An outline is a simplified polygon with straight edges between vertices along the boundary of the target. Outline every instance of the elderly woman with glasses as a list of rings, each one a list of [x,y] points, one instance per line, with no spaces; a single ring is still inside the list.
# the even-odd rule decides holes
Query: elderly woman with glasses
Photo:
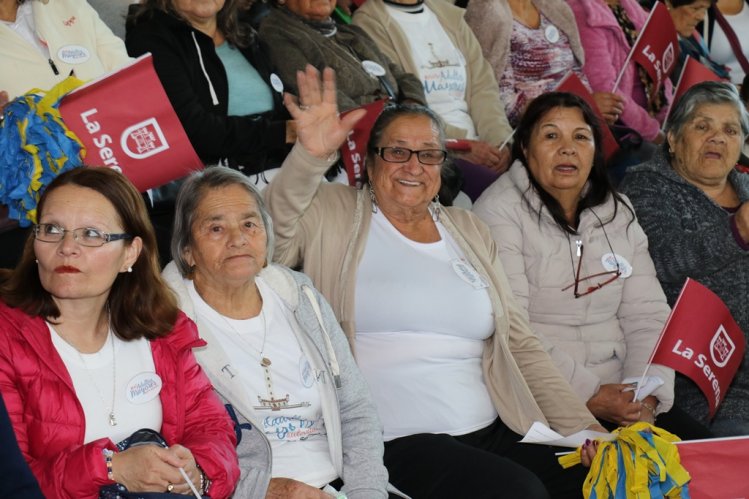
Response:
[[[320,182],[360,112],[338,119],[332,70],[326,69],[322,91],[317,72],[310,67],[299,75],[300,107],[287,99],[300,139],[265,194],[275,221],[276,261],[303,268],[331,303],[356,354],[384,425],[385,461],[392,484],[412,497],[580,497],[584,469],[562,470],[550,448],[517,443],[534,421],[545,422],[563,434],[600,426],[556,370],[512,296],[488,228],[468,211],[441,205],[437,196],[446,157],[442,122],[432,110],[419,106],[393,106],[385,109],[372,128],[366,162],[368,185],[363,189]],[[589,459],[596,451],[588,445],[583,457]]]
[[[192,487],[215,498],[230,497],[238,477],[235,436],[230,419],[192,353],[192,348],[202,344],[193,323],[179,311],[173,294],[160,278],[155,239],[142,197],[124,176],[107,168],[77,168],[58,176],[46,189],[38,204],[38,220],[17,269],[0,273],[0,388],[21,450],[47,498],[97,498],[103,486],[108,498],[121,491],[191,493]],[[131,435],[142,432],[160,432],[169,448],[153,445],[128,446]]]
[[[375,408],[343,334],[327,302],[314,290],[308,277],[279,265],[269,264],[273,256],[273,222],[251,180],[240,173],[223,167],[214,167],[188,177],[177,198],[175,229],[172,242],[172,261],[163,274],[176,293],[181,307],[196,323],[206,346],[195,351],[199,363],[203,366],[219,394],[236,415],[241,437],[238,449],[241,477],[234,496],[244,498],[325,499],[330,488],[342,491],[348,498],[387,498],[387,473],[382,462],[382,435]]]
[[[725,83],[705,82],[691,87],[675,105],[665,131],[667,139],[663,149],[649,162],[634,167],[623,179],[622,189],[630,198],[650,242],[650,251],[661,283],[670,304],[675,302],[685,281],[689,277],[708,287],[725,302],[745,335],[749,334],[749,214],[749,176],[734,169],[749,129],[749,116],[734,86]],[[710,427],[716,435],[749,435],[749,350]],[[676,377],[676,404],[704,423],[708,422],[707,402],[695,384],[681,376]]]
[[[662,366],[652,365],[647,374],[659,377],[663,383],[652,393],[635,400],[631,384],[642,376],[669,311],[648,252],[647,239],[628,201],[611,188],[602,157],[599,123],[589,106],[577,96],[565,93],[548,93],[532,101],[519,126],[513,152],[515,160],[508,173],[487,189],[474,207],[474,212],[489,225],[516,299],[528,315],[532,329],[543,342],[561,373],[598,420],[616,425],[625,425],[640,421],[653,422],[656,415],[669,411],[673,403],[673,371]]]

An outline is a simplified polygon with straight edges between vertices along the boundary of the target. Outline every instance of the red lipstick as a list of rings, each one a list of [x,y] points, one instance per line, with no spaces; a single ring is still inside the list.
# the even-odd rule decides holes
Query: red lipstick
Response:
[[[54,269],[55,272],[60,274],[75,273],[80,273],[80,270],[75,267],[71,266],[63,265],[65,266],[59,266]]]

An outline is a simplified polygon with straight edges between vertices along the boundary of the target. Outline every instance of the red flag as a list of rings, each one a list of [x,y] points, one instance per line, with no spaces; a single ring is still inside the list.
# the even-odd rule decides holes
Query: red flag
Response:
[[[120,170],[141,191],[164,184],[203,167],[170,103],[154,69],[151,54],[146,54],[127,66],[100,79],[95,80],[63,97],[59,110],[66,124],[81,140],[87,149],[86,162],[94,166],[106,166]]]
[[[650,99],[654,99],[666,79],[674,69],[680,53],[677,33],[667,7],[661,2],[656,2],[631,51],[629,57],[646,70],[654,84],[651,92]],[[614,88],[618,87],[619,81],[627,65],[625,63]]]
[[[691,56],[687,56],[685,64],[683,65],[681,74],[674,92],[674,97],[672,102],[676,103],[683,94],[690,88],[696,84],[706,81],[714,81],[718,82],[723,81],[716,74]]]
[[[345,166],[349,182],[349,185],[359,188],[363,185],[364,163],[367,153],[367,147],[370,133],[373,126],[383,109],[388,99],[381,99],[360,107],[349,110],[340,114],[343,116],[357,109],[365,109],[366,113],[364,117],[360,119],[348,135],[347,139],[342,145],[340,149],[340,154]]]
[[[735,374],[743,359],[745,347],[745,337],[721,299],[707,288],[695,281],[688,278],[670,315],[653,353],[652,362],[670,367],[693,380],[706,396],[709,406],[711,419],[724,397]]]
[[[601,130],[603,143],[602,145],[606,161],[618,151],[619,146],[616,140],[608,126],[591,93],[588,89],[574,72],[570,71],[555,88],[555,91],[572,93],[580,97],[588,103],[601,122]]]
[[[749,437],[731,437],[715,439],[676,442],[681,462],[690,475],[689,490],[690,496],[695,499],[704,498],[737,498],[749,496],[749,482],[746,478],[747,469],[749,469]]]

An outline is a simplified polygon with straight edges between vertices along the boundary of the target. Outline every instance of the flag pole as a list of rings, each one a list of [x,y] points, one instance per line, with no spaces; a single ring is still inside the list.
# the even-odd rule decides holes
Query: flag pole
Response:
[[[674,313],[683,295],[684,290],[691,279],[692,278],[687,278],[670,313],[665,324],[651,353],[642,376],[636,387],[633,402],[636,402],[641,388],[649,369],[652,364],[652,360],[660,345],[666,331],[673,317]]]

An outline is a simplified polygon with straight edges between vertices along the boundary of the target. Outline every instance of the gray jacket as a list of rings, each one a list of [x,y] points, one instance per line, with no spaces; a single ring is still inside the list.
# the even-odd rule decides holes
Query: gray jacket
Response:
[[[333,465],[345,483],[343,490],[350,499],[387,497],[387,473],[382,460],[384,450],[381,426],[364,380],[354,361],[346,339],[327,302],[313,287],[309,277],[274,263],[263,269],[260,274],[268,285],[277,293],[296,319],[292,324],[301,349],[308,358],[314,369],[325,373],[320,384],[322,410]],[[242,427],[242,440],[237,449],[241,471],[241,476],[234,496],[238,498],[264,498],[271,478],[272,460],[271,445],[256,423],[261,419],[253,409],[241,382],[226,368],[230,361],[209,325],[196,318],[195,309],[182,276],[172,261],[164,270],[163,277],[176,293],[182,310],[192,319],[196,321],[200,335],[209,344],[205,347],[193,349],[196,357],[225,403],[232,403]],[[310,291],[316,299],[324,325],[323,329],[308,295]]]
[[[628,196],[637,213],[638,220],[648,236],[650,252],[660,281],[669,302],[672,306],[688,276],[709,288],[725,302],[746,337],[749,331],[749,252],[740,245],[732,231],[732,216],[695,186],[689,183],[674,171],[663,152],[659,150],[650,161],[630,168],[619,188]],[[743,362],[713,422],[721,420],[749,421],[749,348]],[[705,398],[693,383],[680,376],[676,379],[676,404],[706,424],[708,412]],[[728,178],[742,203],[749,200],[749,176],[732,170]]]

